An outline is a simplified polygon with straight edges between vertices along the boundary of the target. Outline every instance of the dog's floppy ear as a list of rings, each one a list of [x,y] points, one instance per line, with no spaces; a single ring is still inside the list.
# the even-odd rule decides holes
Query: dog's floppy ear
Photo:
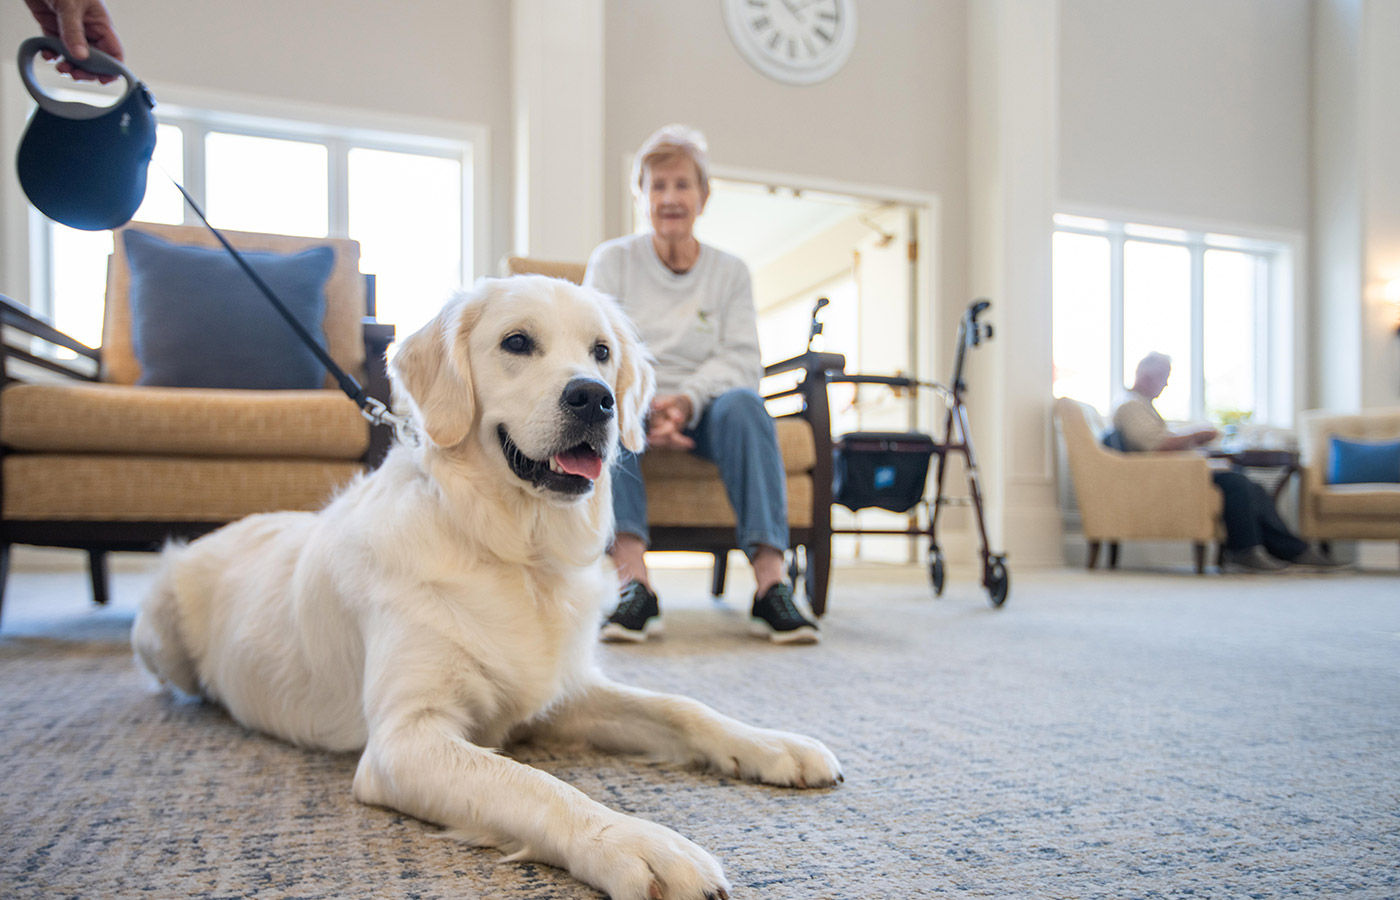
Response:
[[[475,426],[475,401],[467,349],[467,339],[481,312],[480,298],[472,295],[461,295],[446,306],[436,317],[405,340],[392,360],[391,369],[400,386],[418,413],[418,418],[429,439],[440,447],[450,447],[462,442]]]
[[[624,448],[635,453],[643,451],[646,445],[646,420],[655,390],[655,378],[651,356],[639,339],[634,325],[614,300],[606,297],[606,307],[617,342],[619,371],[616,393],[619,399],[619,426],[621,442]]]

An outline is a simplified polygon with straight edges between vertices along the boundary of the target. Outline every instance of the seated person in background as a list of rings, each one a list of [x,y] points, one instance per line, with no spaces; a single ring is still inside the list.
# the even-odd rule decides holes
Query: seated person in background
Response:
[[[692,228],[709,195],[705,139],[698,131],[680,126],[666,126],[649,137],[634,159],[632,190],[648,204],[652,231],[608,241],[593,251],[583,283],[618,298],[656,362],[657,391],[649,422],[648,445],[689,451],[716,464],[738,521],[737,544],[751,560],[757,585],[750,619],[755,631],[778,643],[816,643],[817,626],[797,609],[784,579],[784,552],[789,543],[785,474],[773,422],[756,390],[763,372],[749,270],[739,258],[698,242]],[[621,602],[602,629],[603,640],[643,641],[660,627],[660,607],[643,558],[649,539],[646,497],[638,456],[624,450],[612,473],[616,536],[610,552],[624,585]]]
[[[1223,511],[1227,540],[1222,556],[1222,566],[1248,571],[1275,571],[1287,568],[1289,564],[1330,568],[1336,564],[1312,548],[1289,529],[1279,516],[1274,501],[1260,485],[1238,472],[1217,470],[1212,477],[1224,496]],[[1114,425],[1125,451],[1166,451],[1189,450],[1213,440],[1217,434],[1213,428],[1177,432],[1170,429],[1152,404],[1167,386],[1171,371],[1171,357],[1153,351],[1139,362],[1130,395],[1114,412]]]

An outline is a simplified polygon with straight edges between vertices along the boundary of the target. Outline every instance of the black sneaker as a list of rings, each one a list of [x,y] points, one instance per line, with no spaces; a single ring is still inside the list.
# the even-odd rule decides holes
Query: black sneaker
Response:
[[[619,605],[603,625],[600,636],[603,641],[644,643],[650,635],[658,635],[662,632],[658,596],[635,578],[623,588]]]
[[[765,636],[773,643],[796,643],[813,644],[820,640],[817,625],[802,614],[794,604],[792,590],[788,584],[780,582],[772,586],[763,596],[755,596],[751,613],[750,630],[756,635]]]

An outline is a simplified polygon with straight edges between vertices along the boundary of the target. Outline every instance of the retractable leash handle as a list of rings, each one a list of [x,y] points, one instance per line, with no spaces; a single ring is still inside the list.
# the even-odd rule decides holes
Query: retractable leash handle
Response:
[[[22,187],[34,206],[49,217],[71,227],[93,231],[119,227],[130,219],[144,198],[148,166],[156,141],[156,125],[152,110],[155,103],[148,90],[121,62],[94,47],[88,59],[74,64],[94,74],[119,76],[127,82],[125,92],[111,107],[59,100],[45,93],[34,76],[34,58],[45,50],[66,57],[67,52],[56,38],[41,36],[22,41],[18,60],[21,79],[38,106],[27,125],[16,156],[16,169]]]

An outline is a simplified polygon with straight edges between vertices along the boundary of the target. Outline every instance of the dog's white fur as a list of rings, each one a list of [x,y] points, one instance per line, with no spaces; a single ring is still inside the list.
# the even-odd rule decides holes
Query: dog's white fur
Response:
[[[519,737],[558,740],[695,765],[774,785],[829,786],[841,778],[837,759],[814,739],[742,724],[695,701],[617,685],[601,675],[594,658],[602,606],[616,596],[615,573],[603,556],[612,526],[608,467],[619,443],[640,450],[654,377],[631,327],[613,300],[562,281],[531,277],[486,281],[448,304],[434,321],[404,341],[393,365],[397,388],[423,438],[420,446],[397,446],[378,470],[354,483],[320,513],[286,512],[248,517],[190,544],[167,549],[160,578],[136,620],[132,637],[138,660],[168,686],[221,703],[240,723],[302,746],[338,751],[363,750],[352,786],[356,798],[441,824],[469,843],[562,867],[616,899],[724,897],[728,886],[715,858],[668,828],[610,810],[557,779],[491,750]],[[559,400],[565,384],[579,376],[602,380],[616,396],[617,414],[605,424],[603,470],[592,490],[569,497],[517,477],[508,463],[496,430],[502,425],[524,454],[539,460],[559,451],[571,418]],[[529,335],[531,353],[508,352],[501,342],[513,334]]]

